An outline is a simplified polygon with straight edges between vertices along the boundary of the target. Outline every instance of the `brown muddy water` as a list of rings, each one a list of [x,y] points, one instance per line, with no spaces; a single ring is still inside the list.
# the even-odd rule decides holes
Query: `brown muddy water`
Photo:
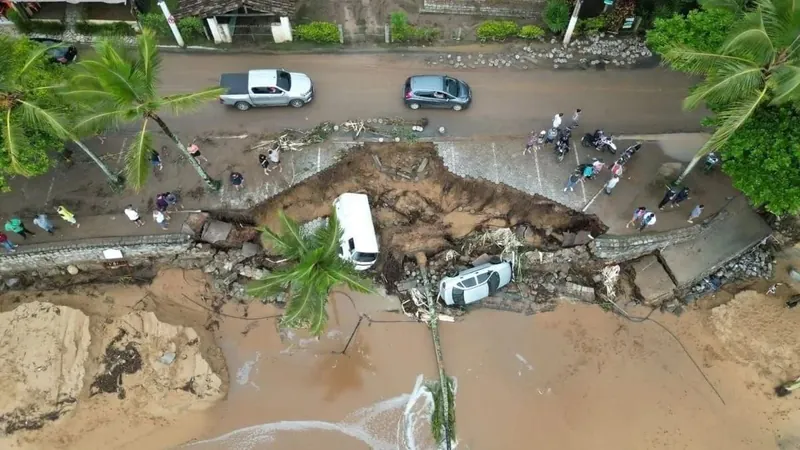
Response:
[[[776,381],[737,361],[711,331],[709,310],[690,310],[679,319],[657,313],[653,316],[676,334],[722,396],[723,403],[674,339],[654,323],[630,323],[595,306],[564,303],[554,312],[530,316],[478,309],[457,323],[441,325],[446,371],[457,379],[457,449],[478,450],[541,448],[559,450],[727,449],[734,450],[786,449],[800,428],[800,402],[797,396],[778,400],[771,393]],[[383,311],[398,306],[380,296],[359,296],[352,301],[335,293],[329,308],[331,318],[327,335],[317,341],[300,333],[277,330],[274,319],[250,320],[223,317],[213,336],[228,366],[230,385],[227,398],[209,409],[158,420],[108,405],[117,399],[77,409],[75,414],[39,431],[26,432],[16,444],[17,448],[194,449],[280,449],[317,448],[329,450],[385,449],[434,450],[429,428],[430,399],[420,384],[437,376],[429,330],[419,323],[404,323],[406,316]],[[203,274],[165,271],[149,289],[155,297],[197,294]],[[193,303],[183,302],[184,313],[162,308],[160,319],[171,323],[190,322],[205,311]],[[92,287],[114,297],[120,308],[141,298],[141,287]],[[251,319],[276,313],[270,306],[250,305],[246,314]],[[65,292],[39,294],[36,300],[64,303]],[[358,321],[359,313],[366,315],[345,356],[340,354]],[[241,306],[227,305],[222,312],[236,317],[244,314]]]

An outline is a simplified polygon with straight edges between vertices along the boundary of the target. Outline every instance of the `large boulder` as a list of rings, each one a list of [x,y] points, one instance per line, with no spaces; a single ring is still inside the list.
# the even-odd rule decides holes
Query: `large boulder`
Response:
[[[89,318],[77,309],[40,302],[33,302],[20,305],[14,310],[0,314],[0,386],[0,434],[9,434],[21,429],[39,429],[48,421],[55,420],[73,408],[83,385],[85,371],[84,364],[87,359],[90,341]]]

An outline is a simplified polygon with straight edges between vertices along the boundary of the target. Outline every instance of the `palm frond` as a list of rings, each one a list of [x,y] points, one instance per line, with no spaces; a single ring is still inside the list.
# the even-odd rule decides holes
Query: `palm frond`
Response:
[[[284,248],[280,251],[284,257],[291,259],[301,259],[309,252],[309,248],[305,238],[301,232],[298,224],[281,210],[278,213],[278,217],[281,224],[281,240],[284,244]]]
[[[720,150],[727,141],[736,130],[749,119],[759,106],[763,104],[768,98],[768,87],[764,86],[760,91],[756,91],[750,96],[720,112],[717,116],[718,127],[706,143],[698,152],[696,157],[705,155],[711,152]]]
[[[105,130],[116,127],[122,119],[126,111],[113,109],[99,108],[102,112],[94,113],[81,118],[75,122],[74,127],[76,134],[82,135]]]
[[[680,66],[682,71],[697,74],[707,74],[712,71],[717,69],[720,65],[730,65],[734,64],[744,66],[755,67],[759,66],[754,61],[738,56],[699,51],[685,46],[675,46],[669,50],[666,54],[662,55],[665,61],[671,64]]]
[[[770,80],[773,98],[771,103],[776,105],[788,102],[795,102],[800,101],[800,65],[795,65],[785,64],[775,70]]]
[[[200,91],[186,94],[180,94],[163,97],[159,103],[159,108],[167,108],[176,114],[196,109],[209,101],[214,99],[224,93],[224,89],[217,87],[211,87]]]
[[[22,153],[29,144],[28,140],[22,132],[20,128],[12,116],[12,110],[8,109],[3,118],[2,129],[3,139],[2,143],[4,152],[8,155],[11,171],[14,173],[25,176],[32,176],[34,173],[29,170],[23,165],[21,160],[23,156]]]
[[[152,137],[147,129],[148,121],[146,118],[142,124],[141,130],[133,141],[128,147],[126,157],[126,178],[131,186],[138,192],[145,184],[150,171],[151,162],[150,162],[153,149],[152,144]]]
[[[721,49],[724,54],[740,56],[752,60],[761,66],[765,66],[769,64],[775,56],[776,50],[771,37],[765,26],[765,22],[764,11],[760,8],[752,12],[745,14],[727,40],[722,46]]]
[[[745,6],[748,0],[702,0],[698,3],[707,9],[715,8],[724,9],[732,12],[735,14],[742,14],[745,10]]]
[[[135,86],[129,78],[129,74],[120,73],[108,66],[103,62],[96,60],[84,60],[78,63],[84,69],[92,74],[96,79],[101,88],[106,91],[114,97],[117,104],[126,105],[141,103],[140,95]]]
[[[329,265],[326,273],[330,280],[331,285],[344,284],[351,290],[357,292],[364,293],[373,292],[373,287],[370,280],[360,275],[355,269],[352,264],[339,258],[335,262]]]
[[[323,293],[318,287],[317,280],[312,279],[307,283],[297,286],[297,289],[292,291],[291,296],[289,300],[283,317],[280,323],[284,326],[292,328],[301,328],[308,327],[313,324],[317,327],[319,333],[327,320],[327,314],[324,308],[327,298],[327,293]],[[321,310],[322,312],[321,317],[313,317]],[[316,331],[312,329],[311,332]]]
[[[320,290],[316,292],[316,297],[313,298],[308,307],[310,311],[308,323],[309,332],[314,336],[320,336],[325,329],[328,319],[327,308],[326,310],[329,294],[329,289],[327,289],[323,292]]]
[[[290,269],[283,269],[273,271],[260,280],[256,280],[249,283],[246,288],[247,294],[254,297],[269,298],[274,296],[281,292],[285,291],[294,278],[294,272]]]
[[[59,48],[63,47],[63,44],[57,44],[59,45],[45,46],[41,46],[41,48],[31,54],[27,60],[19,70],[17,73],[17,78],[21,78],[33,65],[42,60],[42,58],[46,55],[48,51]]]
[[[38,128],[45,129],[62,139],[67,140],[73,140],[73,135],[66,127],[66,118],[57,112],[45,109],[40,107],[34,103],[24,100],[18,100],[18,106],[26,123],[31,124]]]
[[[694,88],[691,94],[685,98],[683,104],[685,109],[694,109],[703,101],[726,104],[739,100],[755,91],[765,84],[761,68],[739,65],[739,70],[729,74],[726,70],[709,75],[707,79]]]
[[[343,232],[339,221],[334,209],[333,208],[328,219],[327,225],[316,230],[312,238],[313,246],[323,249],[321,259],[338,258],[338,251],[341,245],[340,241]]]
[[[157,94],[156,90],[158,83],[158,77],[161,61],[156,39],[155,34],[152,30],[145,28],[137,38],[137,42],[138,58],[135,65],[136,69],[141,72],[145,89],[147,89],[151,98],[155,98]]]

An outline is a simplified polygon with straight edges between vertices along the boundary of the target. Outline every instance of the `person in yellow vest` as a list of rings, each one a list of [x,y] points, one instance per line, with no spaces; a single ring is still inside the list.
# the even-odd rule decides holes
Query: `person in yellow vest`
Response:
[[[55,208],[55,209],[61,218],[65,221],[71,224],[76,226],[77,229],[81,225],[77,221],[74,214],[62,205],[59,206]]]

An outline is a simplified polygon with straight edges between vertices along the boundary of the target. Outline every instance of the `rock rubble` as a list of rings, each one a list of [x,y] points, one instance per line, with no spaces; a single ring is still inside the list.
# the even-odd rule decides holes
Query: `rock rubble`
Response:
[[[771,246],[763,242],[737,258],[730,261],[711,275],[705,278],[691,288],[691,294],[701,294],[710,290],[715,290],[725,284],[751,278],[759,278],[766,279],[771,278],[775,264],[774,258]]]

